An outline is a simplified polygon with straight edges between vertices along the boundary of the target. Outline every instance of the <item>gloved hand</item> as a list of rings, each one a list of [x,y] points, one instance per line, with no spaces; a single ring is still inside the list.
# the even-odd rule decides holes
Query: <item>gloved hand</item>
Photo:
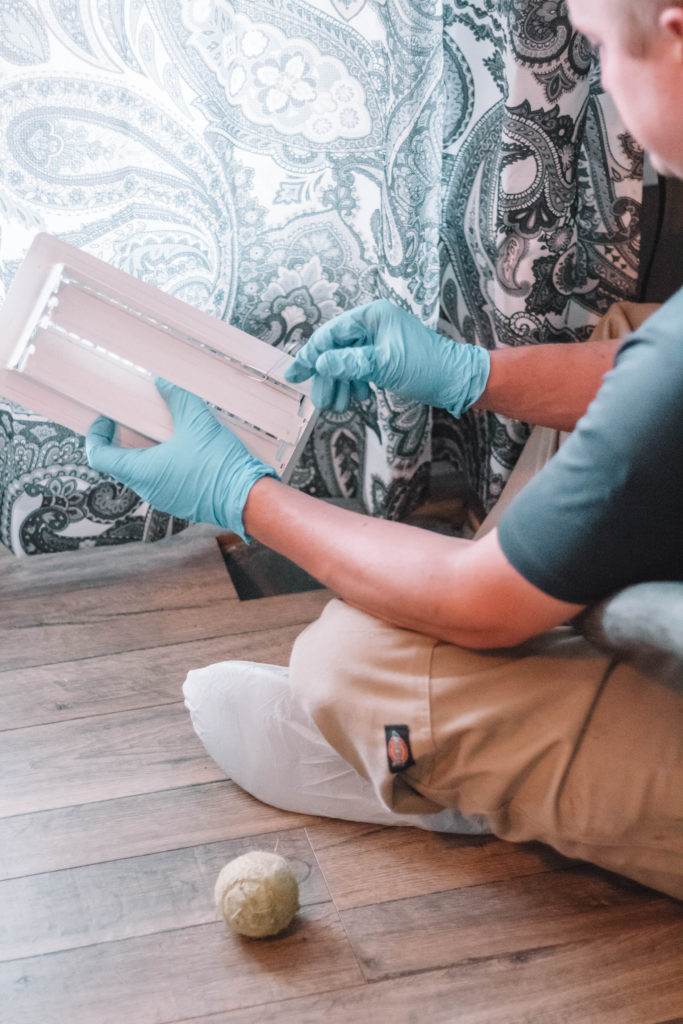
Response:
[[[86,454],[92,468],[115,477],[156,508],[178,517],[214,524],[233,531],[247,540],[242,519],[243,511],[250,488],[263,475],[277,476],[275,470],[252,456],[233,432],[218,422],[202,399],[158,377],[155,385],[168,404],[174,422],[174,433],[170,439],[151,448],[124,449],[112,443],[116,423],[102,415],[93,423],[86,438]]]
[[[484,391],[490,371],[490,359],[488,351],[476,345],[454,342],[421,324],[418,319],[386,300],[380,300],[344,313],[318,328],[299,352],[284,375],[290,382],[297,383],[313,377],[311,396],[316,407],[338,411],[345,409],[351,396],[362,399],[369,395],[369,382],[402,397],[447,410],[458,417],[476,401]]]

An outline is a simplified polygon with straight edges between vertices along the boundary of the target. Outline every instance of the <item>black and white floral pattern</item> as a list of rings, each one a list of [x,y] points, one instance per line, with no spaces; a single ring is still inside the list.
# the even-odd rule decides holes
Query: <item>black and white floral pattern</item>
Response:
[[[637,273],[642,157],[600,88],[594,54],[571,29],[562,0],[113,0],[106,4],[0,1],[0,299],[35,234],[45,229],[286,351],[295,351],[321,322],[351,307],[384,295],[451,335],[490,347],[546,340],[582,340],[611,300],[632,296]],[[468,414],[459,422],[380,393],[343,414],[322,417],[293,479],[295,485],[321,496],[360,496],[371,514],[402,517],[424,494],[431,457],[447,460],[466,476],[486,508],[494,502],[526,437],[526,427],[497,417]],[[80,437],[0,399],[0,540],[19,554],[157,538],[184,527],[88,469]]]
[[[638,268],[643,159],[642,152],[625,132],[609,98],[601,90],[595,56],[583,37],[573,32],[562,0],[513,0],[478,4],[455,1],[445,28],[446,80],[454,83],[451,108],[469,111],[445,138],[443,158],[443,201],[441,243],[441,327],[445,332],[491,348],[539,342],[583,341],[600,315],[616,300],[635,297]],[[457,425],[445,414],[437,413],[433,436],[435,456],[452,462],[475,490],[485,511],[495,503],[528,435],[527,426],[497,416],[468,414]]]

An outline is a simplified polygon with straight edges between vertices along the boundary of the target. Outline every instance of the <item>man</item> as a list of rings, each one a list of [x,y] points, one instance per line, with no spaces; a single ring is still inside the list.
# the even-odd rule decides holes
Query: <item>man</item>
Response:
[[[456,416],[473,406],[572,433],[566,443],[479,538],[469,542],[350,513],[283,486],[193,395],[160,381],[175,422],[174,438],[152,450],[124,452],[111,444],[114,424],[100,417],[86,443],[92,467],[116,476],[160,509],[251,535],[301,565],[340,595],[296,643],[289,671],[235,662],[190,674],[184,690],[199,736],[229,774],[256,795],[293,809],[438,827],[484,828],[510,840],[535,839],[682,896],[680,695],[652,675],[609,660],[564,625],[588,605],[628,585],[649,580],[683,579],[680,513],[683,485],[679,447],[683,417],[683,291],[623,342],[615,336],[576,345],[543,345],[491,353],[446,340],[384,301],[345,314],[316,332],[291,367],[291,380],[311,378],[316,403],[342,409],[351,394],[362,398],[370,382],[409,398],[449,409]],[[683,7],[658,0],[569,0],[573,23],[600,47],[604,79],[629,127],[650,151],[658,167],[683,176]],[[336,798],[306,771],[313,749],[338,766],[345,779]]]

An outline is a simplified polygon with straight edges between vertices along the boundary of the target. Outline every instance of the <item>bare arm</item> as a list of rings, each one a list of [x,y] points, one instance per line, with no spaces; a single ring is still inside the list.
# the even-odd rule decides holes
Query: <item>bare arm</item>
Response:
[[[175,425],[172,439],[148,450],[125,450],[112,443],[115,424],[103,416],[94,423],[86,441],[90,465],[123,481],[145,500],[176,515],[246,531],[313,574],[351,604],[389,622],[461,645],[481,648],[510,646],[566,620],[581,608],[554,599],[528,582],[506,561],[495,531],[472,543],[341,510],[296,491],[261,473],[266,468],[251,457],[236,436],[217,422],[200,398],[161,380],[157,385],[169,404]],[[611,362],[612,346],[540,346],[507,353],[495,362],[482,406],[534,421],[572,426],[598,389],[603,374]]]
[[[496,530],[476,542],[425,532],[414,527],[355,514],[324,503],[264,477],[251,489],[244,511],[245,529],[263,543],[294,561],[355,606],[386,621],[468,647],[487,648],[511,646],[563,622],[579,612],[582,607],[554,599],[529,583],[509,564],[499,545]],[[544,344],[497,351],[491,355],[491,371],[485,391],[475,407],[557,429],[571,430],[594,398],[621,342],[609,340],[577,344]]]
[[[604,374],[612,367],[614,356],[622,341],[609,339],[578,344],[542,344],[497,350],[491,353],[491,369],[486,389],[473,408],[491,411],[532,424],[546,426],[571,432],[599,390]]]
[[[351,604],[383,620],[460,645],[479,648],[512,646],[577,614],[581,607],[553,599],[530,584],[508,563],[499,546],[496,531],[475,542],[446,537],[403,524],[376,519],[334,507],[292,489],[271,478],[262,478],[251,488],[244,510],[245,529],[260,541],[297,563]]]

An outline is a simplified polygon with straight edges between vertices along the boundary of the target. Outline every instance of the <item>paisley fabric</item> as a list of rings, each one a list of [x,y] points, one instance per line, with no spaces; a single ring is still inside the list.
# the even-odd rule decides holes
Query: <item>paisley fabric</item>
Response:
[[[443,200],[441,231],[441,331],[491,348],[539,342],[583,341],[612,301],[637,295],[643,153],[624,129],[609,97],[601,89],[595,55],[584,38],[572,31],[564,2],[554,0],[503,0],[478,4],[455,0],[444,17],[444,73],[451,119],[445,123],[442,172]],[[528,426],[493,415],[466,414],[457,425],[444,413],[435,413],[433,457],[451,462],[479,499],[481,511],[488,512],[497,499],[529,434]]]
[[[344,310],[382,295],[446,332],[490,347],[542,340],[581,340],[609,300],[632,296],[637,272],[641,157],[600,90],[594,55],[571,30],[561,0],[162,0],[0,0],[0,300],[36,232],[47,230],[286,351],[295,351],[320,323]],[[318,496],[358,497],[371,514],[401,518],[424,496],[431,458],[445,459],[467,478],[485,508],[494,502],[526,437],[526,427],[491,416],[466,415],[460,423],[380,393],[344,413],[323,416],[291,482]],[[87,468],[80,437],[0,398],[0,540],[18,554],[158,538],[185,526],[140,503],[136,496]]]

